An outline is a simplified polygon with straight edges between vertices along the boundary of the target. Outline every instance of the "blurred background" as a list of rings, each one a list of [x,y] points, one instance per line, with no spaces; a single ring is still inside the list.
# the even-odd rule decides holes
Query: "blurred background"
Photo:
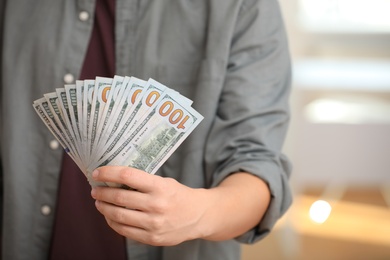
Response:
[[[294,194],[294,203],[290,210],[278,224],[272,234],[259,243],[243,247],[243,260],[275,259],[279,260],[344,259],[363,260],[390,259],[390,14],[390,0],[279,0],[281,5],[288,33],[293,61],[293,86],[291,98],[292,118],[290,130],[284,150],[293,162],[294,167],[291,183]]]

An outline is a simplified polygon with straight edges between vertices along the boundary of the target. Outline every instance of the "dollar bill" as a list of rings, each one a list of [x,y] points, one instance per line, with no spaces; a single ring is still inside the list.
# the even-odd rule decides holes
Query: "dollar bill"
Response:
[[[81,125],[82,132],[81,137],[83,146],[82,148],[84,155],[86,165],[87,164],[90,158],[90,154],[88,153],[89,149],[88,144],[88,140],[89,124],[91,116],[93,93],[94,88],[95,84],[95,80],[84,80],[84,85],[83,106],[83,120],[81,123],[80,121]]]
[[[51,112],[50,105],[45,97],[44,97],[34,101],[33,106],[36,111],[49,130],[57,140],[63,148],[76,163],[79,167],[85,171],[86,169],[81,163],[79,159],[75,150],[71,146],[66,134],[62,131],[60,126],[54,118],[54,114]]]
[[[123,136],[123,140],[120,142],[95,165],[89,166],[89,171],[104,165],[126,165],[141,169],[150,173],[154,173],[179,145],[203,119],[201,115],[191,107],[185,104],[181,105],[177,99],[178,95],[171,91],[166,91],[156,106],[153,106],[149,113],[144,116],[134,128],[133,131],[128,132]]]
[[[45,94],[43,98],[38,99],[33,102],[33,107],[49,130],[86,176],[91,186],[100,186],[105,185],[121,187],[121,184],[103,183],[95,182],[91,176],[91,172],[96,168],[105,165],[121,165],[133,167],[154,174],[204,118],[192,106],[192,101],[186,97],[153,79],[146,81],[133,77],[124,77],[116,75],[112,78],[97,77],[92,80],[78,80],[73,84],[66,85],[62,88],[58,88],[53,92]]]
[[[54,92],[50,93],[44,94],[44,98],[45,98],[47,102],[47,107],[49,107],[51,114],[49,117],[56,123],[55,125],[58,130],[59,131],[64,134],[61,134],[64,139],[70,148],[73,152],[75,156],[80,157],[79,151],[77,149],[76,141],[72,136],[69,131],[67,124],[65,123],[63,115],[62,110],[59,106],[59,104],[58,97],[56,92]],[[46,105],[43,103],[42,105]]]
[[[92,136],[95,136],[94,144],[91,146],[95,148],[92,151],[92,158],[94,158],[97,150],[98,150],[99,141],[101,140],[101,134],[105,132],[105,129],[110,120],[112,112],[114,108],[116,103],[121,98],[118,98],[122,96],[128,82],[130,78],[126,77],[114,76],[113,81],[111,86],[106,87],[104,91],[98,93],[99,95],[98,100],[105,103],[103,110],[99,116],[101,118],[96,129],[96,133],[93,133]]]
[[[68,130],[70,134],[69,138],[70,138],[75,141],[74,142],[75,148],[79,151],[81,150],[80,145],[80,143],[76,137],[73,126],[72,121],[72,116],[70,110],[70,108],[65,88],[56,88],[56,93],[58,97],[57,101],[59,105],[58,106],[61,110],[61,114]]]
[[[111,86],[113,79],[111,78],[100,77],[96,77],[94,89],[93,91],[92,100],[89,125],[87,143],[87,153],[91,155],[93,150],[93,146],[97,131],[97,127],[99,123],[100,116],[104,108],[105,103],[106,99],[101,98],[106,95],[102,93],[108,92]]]
[[[125,115],[128,111],[133,109],[134,104],[138,102],[142,96],[141,92],[142,93],[145,87],[146,81],[141,80],[134,77],[131,77],[125,89],[124,93],[114,110],[113,115],[110,120],[107,127],[106,131],[101,133],[101,139],[103,140],[100,144],[96,149],[96,159],[99,159],[113,147],[110,143],[112,142],[112,137],[115,136],[114,142],[118,141],[120,137],[126,129],[126,127],[130,124],[131,120],[125,120]],[[126,124],[123,125],[122,121],[126,121]]]
[[[191,107],[185,104],[181,104],[176,101],[177,95],[170,96],[168,92],[159,104],[143,121],[139,126],[138,135],[133,139],[132,146],[132,150],[126,154],[122,153],[122,157],[126,159],[119,164],[129,166],[154,174],[179,146],[199,124],[203,120],[203,116]]]
[[[77,114],[77,118],[79,133],[79,140],[80,144],[79,145],[80,149],[79,153],[81,158],[85,163],[86,161],[85,154],[84,150],[85,142],[82,137],[83,129],[82,127],[84,126],[83,121],[84,120],[83,116],[84,98],[83,100],[84,92],[84,81],[80,80],[76,80],[76,90]]]
[[[47,102],[45,98],[40,98],[42,99],[35,100],[33,104],[33,107],[41,119],[45,124],[49,130],[67,153],[71,153],[72,152],[68,142],[66,141],[61,133],[50,117],[45,110],[42,105],[43,102]]]
[[[78,107],[77,109],[78,104],[77,102],[76,85],[71,84],[73,85],[64,85],[66,97],[69,110],[69,114],[72,128],[77,144],[78,148],[78,150],[81,150],[81,140],[79,126]]]
[[[116,147],[126,140],[126,134],[131,132],[133,127],[138,121],[146,112],[154,107],[158,102],[163,92],[169,88],[152,80],[147,81],[147,85],[135,100],[134,99],[135,104],[131,106],[124,112],[124,116],[113,134],[112,133],[113,138],[109,138],[109,139],[103,147],[101,156],[99,160],[108,154]],[[95,163],[90,165],[96,165]]]

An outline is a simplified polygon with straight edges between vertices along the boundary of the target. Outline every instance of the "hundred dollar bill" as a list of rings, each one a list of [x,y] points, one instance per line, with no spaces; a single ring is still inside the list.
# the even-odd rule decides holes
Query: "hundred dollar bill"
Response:
[[[76,152],[72,149],[70,144],[65,133],[61,131],[61,129],[56,121],[55,122],[54,116],[49,107],[50,106],[48,102],[45,97],[33,101],[33,106],[35,110],[47,127],[63,148],[65,151],[75,162],[81,169],[85,169],[81,164],[80,159],[76,156]]]
[[[101,134],[101,139],[102,141],[96,149],[95,157],[97,159],[102,158],[103,154],[107,152],[107,143],[110,142],[112,137],[114,136],[118,137],[118,133],[116,133],[123,120],[124,116],[128,110],[132,109],[132,106],[141,98],[141,94],[145,86],[146,81],[141,80],[134,77],[131,77],[125,88],[124,92],[119,101],[114,108],[111,117],[108,122],[107,127]]]
[[[124,141],[124,134],[128,133],[133,131],[134,126],[138,124],[139,119],[143,118],[155,105],[157,105],[163,94],[163,93],[168,92],[183,104],[190,106],[192,104],[192,100],[188,99],[188,98],[181,95],[177,91],[173,90],[158,82],[153,79],[149,79],[146,84],[142,91],[134,91],[131,97],[133,105],[128,109],[124,112],[124,116],[118,121],[119,127],[116,123],[112,125],[116,128],[115,132],[110,132],[110,137],[109,135],[108,140],[103,148],[99,147],[99,156],[97,158],[101,159],[112,150],[116,146]],[[114,137],[111,139],[112,135]],[[136,95],[136,98],[133,96]]]
[[[58,103],[61,110],[64,121],[70,134],[70,138],[76,141],[75,142],[74,144],[77,151],[80,151],[80,143],[77,138],[72,124],[72,116],[70,110],[67,96],[65,88],[57,88],[56,91],[58,98]]]
[[[100,116],[103,110],[105,103],[105,99],[102,99],[103,94],[100,94],[110,90],[113,79],[111,78],[100,77],[96,77],[95,81],[95,85],[93,90],[92,101],[89,123],[87,143],[87,153],[91,155],[92,154],[94,141],[97,133],[97,127],[99,122]]]
[[[153,108],[158,102],[163,92],[169,88],[151,79],[148,80],[147,85],[144,89],[140,94],[135,104],[125,111],[124,115],[122,119],[119,123],[119,125],[115,131],[106,143],[101,151],[103,152],[99,159],[104,157],[107,154],[119,144],[123,142],[126,134],[132,131],[133,126],[137,123],[140,118],[149,110]]]
[[[83,121],[83,101],[84,85],[84,81],[82,80],[76,80],[76,91],[77,107],[78,121],[81,122]]]
[[[112,133],[111,132],[113,127],[112,128],[112,123],[114,123],[114,121],[118,121],[119,120],[116,120],[120,118],[120,122],[127,111],[128,111],[135,102],[135,101],[144,88],[146,81],[132,77],[126,77],[126,84],[123,93],[118,97],[118,101],[113,109],[112,114],[114,115],[109,119],[108,126],[108,132]]]
[[[168,89],[166,86],[152,79],[149,79],[143,95],[141,95],[137,105],[132,110],[128,110],[127,113],[128,119],[131,124],[129,130],[131,131],[132,127],[137,124],[138,120],[145,114],[150,110],[151,110],[154,105],[157,104],[161,97],[162,93]]]
[[[75,135],[76,140],[80,146],[81,149],[81,140],[79,128],[79,123],[78,118],[79,120],[78,114],[78,110],[77,106],[78,104],[77,102],[76,85],[71,84],[73,85],[66,85],[64,86],[67,100],[67,102],[69,109],[69,113],[71,121],[72,128]]]
[[[87,177],[91,186],[116,185],[108,183],[96,183],[91,177],[90,173],[96,168],[103,165],[127,165],[154,174],[199,123],[204,118],[191,107],[193,101],[153,79],[146,81],[133,77],[114,76],[113,80],[109,78],[97,77],[93,80],[77,80],[75,85],[66,85],[52,93],[44,94],[43,98],[34,101],[33,106],[42,120],[61,145]]]
[[[78,103],[77,95],[77,91],[78,85],[80,89],[81,88],[80,83],[76,84],[77,85],[72,84],[66,85],[64,86],[66,94],[67,102],[69,109],[69,113],[71,121],[71,124],[73,128],[73,132],[77,143],[80,158],[85,162],[85,157],[84,153],[80,152],[83,150],[83,143],[81,137],[80,125],[79,116],[79,112],[82,109],[78,108],[82,105],[82,103]]]
[[[89,162],[90,157],[88,144],[88,140],[89,124],[91,115],[92,105],[92,100],[93,92],[95,84],[95,80],[84,80],[83,104],[83,121],[80,121],[81,125],[82,132],[81,134],[81,138],[83,146],[82,148],[84,155],[85,163]]]
[[[124,165],[134,167],[150,173],[154,174],[169,157],[203,119],[201,115],[191,107],[186,104],[182,105],[176,100],[177,94],[167,91],[157,105],[143,118],[133,131],[129,132],[125,135],[125,140],[117,145],[112,151],[104,156],[97,164],[88,168],[87,172],[91,172],[96,168],[105,165]],[[106,183],[110,186],[121,186],[110,183]]]
[[[67,153],[71,153],[71,150],[68,143],[64,138],[60,131],[57,127],[56,125],[50,117],[45,110],[42,105],[43,102],[47,102],[48,101],[44,98],[40,98],[40,99],[34,101],[33,103],[33,107],[41,119],[45,124],[49,130],[61,145],[65,151]]]
[[[67,139],[67,136],[61,129],[56,121],[54,120],[55,114],[51,113],[52,109],[50,109],[50,104],[45,97],[37,100],[33,102],[33,107],[41,119],[45,124],[49,130],[52,134],[57,140],[63,148],[64,150],[76,164],[81,170],[87,178],[88,182],[92,187],[99,186],[107,186],[107,184],[103,182],[97,182],[92,179],[90,175],[87,175],[86,169],[80,160],[77,155],[74,154],[78,151],[72,150],[70,143]]]
[[[94,143],[91,157],[94,158],[98,148],[99,142],[101,139],[101,134],[105,132],[105,129],[111,118],[112,112],[115,106],[119,100],[123,93],[130,78],[128,77],[122,77],[115,75],[111,87],[104,88],[104,91],[98,93],[98,99],[105,103],[102,113],[99,115],[100,119],[96,130]],[[106,140],[101,140],[104,141]]]
[[[76,147],[77,147],[75,138],[73,139],[65,122],[64,119],[61,108],[59,107],[59,103],[57,93],[53,92],[51,93],[44,94],[44,97],[48,103],[48,106],[53,116],[53,122],[56,122],[56,126],[63,134],[62,136],[67,139],[65,140],[68,144],[71,150],[74,151],[75,156],[80,157],[79,152]],[[82,159],[80,158],[80,162]]]
[[[121,165],[125,165],[137,168],[150,173],[154,174],[178,147],[198,125],[203,120],[203,116],[191,107],[180,103],[175,100],[177,96],[167,93],[161,101],[138,126],[135,132],[139,133],[132,140],[130,151],[123,151],[117,160],[121,161]]]
[[[84,81],[80,80],[76,80],[76,90],[77,114],[77,118],[79,134],[79,142],[80,142],[79,146],[81,150],[79,152],[81,158],[83,162],[86,162],[84,150],[84,148],[83,148],[85,144],[83,139],[82,138],[83,129],[81,128],[84,126],[83,121],[83,108],[84,102],[83,98],[84,94]]]

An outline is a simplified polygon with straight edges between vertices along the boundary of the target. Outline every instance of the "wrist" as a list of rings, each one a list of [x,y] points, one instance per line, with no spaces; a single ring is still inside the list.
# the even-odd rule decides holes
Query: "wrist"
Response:
[[[206,189],[205,188],[197,189],[198,195],[199,193],[200,202],[199,206],[201,207],[200,212],[203,212],[199,217],[196,228],[196,238],[214,241],[221,240],[218,236],[219,231],[224,224],[223,216],[220,215],[220,211],[221,203],[223,203],[223,194],[219,187],[216,188]]]
[[[213,189],[200,188],[193,190],[197,195],[193,197],[197,200],[192,204],[197,206],[198,210],[196,212],[200,213],[198,216],[195,227],[194,226],[192,237],[191,239],[207,239],[212,236],[215,232],[216,223],[215,223],[218,198],[217,199],[218,194]]]
[[[257,225],[261,220],[267,210],[270,200],[270,192],[266,183],[257,177],[247,173],[237,173],[229,176],[218,186],[210,189],[199,189],[195,191],[199,193],[199,197],[198,203],[201,214],[199,216],[196,226],[197,238],[200,238],[213,241],[219,241],[232,239],[246,232]]]

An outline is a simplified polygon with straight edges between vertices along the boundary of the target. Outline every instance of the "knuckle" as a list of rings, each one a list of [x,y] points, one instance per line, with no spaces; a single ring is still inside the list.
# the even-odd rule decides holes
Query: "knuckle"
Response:
[[[154,232],[161,230],[163,227],[164,226],[164,222],[162,218],[160,217],[154,217],[150,219],[150,223],[148,224],[151,226],[149,226],[151,230],[156,231]]]
[[[158,234],[154,233],[153,233],[149,235],[149,244],[151,244],[153,246],[159,246],[163,245],[163,243],[164,241],[162,236]]]
[[[152,211],[156,212],[161,214],[167,211],[168,205],[167,201],[163,199],[157,199],[151,203],[151,207]]]

